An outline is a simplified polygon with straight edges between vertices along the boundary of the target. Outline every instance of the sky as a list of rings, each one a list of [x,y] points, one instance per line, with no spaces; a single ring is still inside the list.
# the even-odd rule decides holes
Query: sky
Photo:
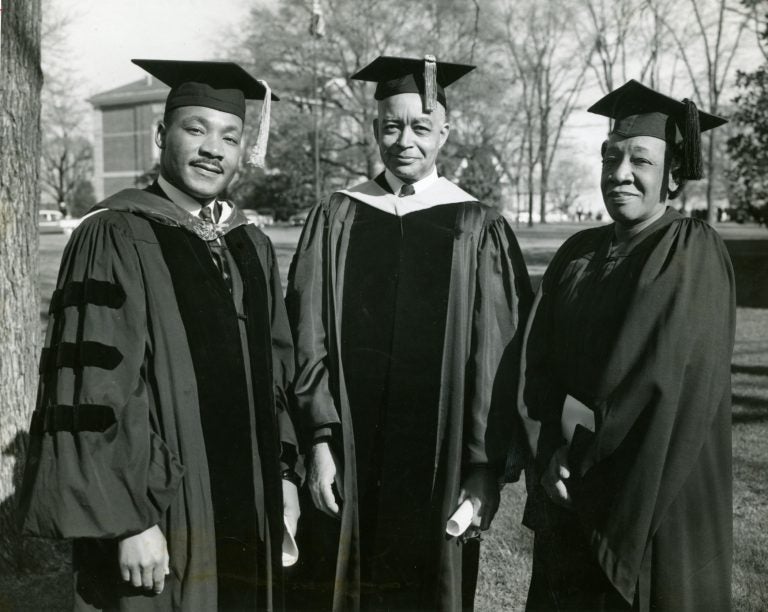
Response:
[[[67,18],[66,35],[63,52],[81,84],[83,95],[88,96],[137,80],[143,76],[143,71],[129,62],[131,58],[193,59],[212,59],[227,36],[244,17],[253,4],[251,0],[47,0],[52,11]]]

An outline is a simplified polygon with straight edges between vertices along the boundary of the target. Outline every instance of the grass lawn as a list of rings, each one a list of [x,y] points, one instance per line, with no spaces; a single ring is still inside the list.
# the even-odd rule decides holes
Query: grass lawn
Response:
[[[768,308],[738,308],[736,347],[732,363],[734,408],[733,414],[734,534],[734,567],[733,582],[735,610],[768,610],[768,495],[768,445]],[[483,546],[476,609],[483,612],[523,609],[530,575],[531,533],[520,525],[525,497],[524,485],[518,483],[504,488],[501,507]],[[70,577],[67,566],[57,570],[20,577],[0,577],[0,612],[8,610],[70,610]],[[546,227],[519,228],[517,232],[532,276],[540,276],[554,252],[566,237],[585,225],[550,225]],[[59,235],[43,235],[40,244],[41,324],[45,319],[45,313],[55,282],[59,259],[66,239]],[[278,227],[269,229],[284,278],[298,237],[299,229]],[[747,240],[768,246],[768,231],[748,227],[724,226],[721,232],[727,240]]]
[[[733,609],[740,611],[768,611],[768,480],[768,375],[768,310],[739,308],[737,315],[737,339],[732,365],[733,381],[733,460],[734,526]],[[500,610],[523,610],[531,568],[532,535],[528,530],[520,525],[525,498],[524,485],[518,483],[507,487],[502,491],[502,504],[490,532],[485,538],[481,562],[476,608],[480,612],[494,612]]]

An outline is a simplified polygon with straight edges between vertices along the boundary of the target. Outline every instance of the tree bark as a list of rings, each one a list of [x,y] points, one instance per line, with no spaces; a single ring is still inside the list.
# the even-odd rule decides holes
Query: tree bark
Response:
[[[527,223],[528,227],[533,227],[534,223],[533,221],[534,207],[534,195],[533,191],[534,179],[534,166],[529,163],[528,168],[528,221]]]
[[[715,155],[715,135],[713,130],[709,134],[707,156],[707,165],[706,163],[707,173],[706,199],[707,205],[707,222],[713,226],[717,219],[717,207],[714,201],[713,191],[715,167],[714,159]]]
[[[539,199],[540,219],[540,223],[544,224],[547,223],[546,214],[547,216],[547,195],[549,188],[549,169],[543,162],[540,170],[540,192]]]
[[[41,139],[40,124],[40,93],[42,81],[40,46],[41,0],[4,0],[0,24],[0,222],[0,571],[7,572],[17,569],[21,559],[21,549],[15,514],[16,500],[28,435],[28,425],[35,398],[40,317],[37,285],[39,173]]]

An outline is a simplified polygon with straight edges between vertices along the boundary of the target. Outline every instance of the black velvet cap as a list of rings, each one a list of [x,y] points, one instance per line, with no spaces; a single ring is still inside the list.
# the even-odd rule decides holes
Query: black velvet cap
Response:
[[[425,97],[429,95],[429,76],[430,64],[434,65],[435,93],[435,99],[447,107],[445,88],[461,78],[476,67],[471,65],[443,62],[438,62],[428,56],[421,59],[386,56],[380,56],[352,76],[353,79],[378,83],[373,97],[378,101],[401,93],[417,93]]]
[[[233,114],[244,120],[245,114],[245,100],[263,100],[267,91],[264,85],[235,63],[229,62],[135,59],[131,61],[171,88],[166,101],[166,113],[176,108],[184,106],[201,106]],[[272,94],[271,99],[276,101],[280,99]]]
[[[626,137],[649,136],[661,139],[671,144],[682,141],[683,149],[682,177],[690,179],[701,178],[700,136],[702,132],[715,128],[727,122],[724,118],[698,110],[694,103],[687,99],[680,101],[660,93],[634,80],[630,80],[620,87],[609,93],[586,110],[592,113],[612,118],[615,122],[611,133]]]

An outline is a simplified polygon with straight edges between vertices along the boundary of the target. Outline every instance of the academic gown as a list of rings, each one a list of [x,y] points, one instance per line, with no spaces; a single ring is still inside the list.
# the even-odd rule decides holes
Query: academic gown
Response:
[[[627,242],[616,243],[613,225],[579,232],[560,248],[545,274],[526,341],[522,413],[528,418],[533,442],[538,432],[537,474],[530,479],[525,523],[535,530],[534,570],[528,600],[528,610],[560,609],[729,610],[731,599],[732,518],[730,367],[735,327],[734,276],[724,243],[710,226],[667,209],[663,216]],[[596,430],[578,429],[570,446],[567,488],[574,501],[573,511],[560,508],[547,499],[538,481],[555,450],[565,443],[559,423],[567,394],[593,410]]]
[[[278,609],[282,607],[280,544],[283,530],[281,472],[298,446],[287,410],[286,390],[293,374],[292,344],[275,256],[269,240],[237,210],[217,230],[173,204],[156,184],[147,190],[126,189],[106,200],[77,228],[65,250],[50,310],[50,320],[43,354],[38,401],[32,420],[30,449],[22,490],[23,532],[29,535],[75,539],[76,609],[161,610]],[[163,594],[154,597],[121,581],[117,564],[117,539],[143,531],[159,524],[169,545],[170,571]],[[228,248],[232,287],[225,283],[206,243],[217,234]]]
[[[516,239],[504,219],[445,179],[400,202],[381,177],[335,194],[309,214],[290,272],[287,301],[297,349],[297,375],[294,388],[300,420],[308,437],[327,429],[342,468],[340,523],[306,507],[300,530],[305,571],[296,588],[309,588],[314,609],[416,609],[455,610],[472,608],[479,550],[477,542],[463,545],[445,535],[446,521],[456,508],[461,479],[472,467],[502,474],[511,440],[523,430],[513,410],[519,342],[517,333],[531,300],[530,282]],[[391,214],[394,205],[407,201],[411,211],[401,216]]]

